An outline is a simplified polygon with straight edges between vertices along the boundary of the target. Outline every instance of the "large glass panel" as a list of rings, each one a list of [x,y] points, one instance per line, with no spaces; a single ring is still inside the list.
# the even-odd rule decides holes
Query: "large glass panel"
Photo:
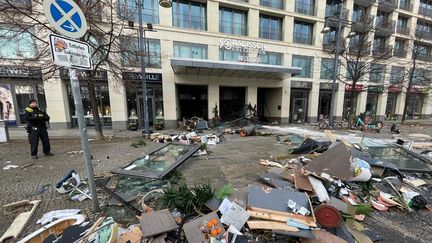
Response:
[[[205,45],[196,44],[179,42],[174,42],[174,55],[175,57],[188,58],[203,59],[207,59],[207,46]]]
[[[302,69],[302,71],[300,75],[297,77],[310,78],[312,77],[312,75],[313,57],[303,56],[293,55],[292,60],[292,66],[295,67],[301,67]]]
[[[321,59],[321,63],[320,78],[323,79],[329,79],[329,80],[333,79],[334,67],[334,60],[332,59],[327,58],[323,58]]]
[[[278,40],[282,40],[281,36],[282,30],[281,31],[282,22],[281,18],[264,15],[260,15],[260,37],[262,38]]]
[[[138,55],[139,51],[138,46],[138,38],[134,37],[126,36],[121,36],[120,41],[122,53],[122,65],[128,67],[126,66],[136,67],[140,65],[140,56]],[[160,68],[161,64],[161,53],[160,40],[146,38],[146,52],[149,55],[145,55],[145,62],[148,67],[156,68]]]
[[[30,100],[35,99],[33,86],[31,85],[16,85],[15,88],[15,96],[16,98],[20,124],[25,124],[27,123],[25,119],[25,109],[29,104]]]
[[[390,83],[395,84],[399,84],[403,83],[403,81],[405,73],[405,67],[401,66],[392,66],[391,72],[391,76]]]
[[[381,64],[376,64],[371,68],[370,75],[370,81],[373,82],[384,82],[386,70],[386,66]]]
[[[173,26],[185,28],[189,28],[201,30],[207,30],[206,17],[206,6],[204,3],[192,2],[193,1],[174,0],[172,8],[173,20]]]
[[[240,61],[240,55],[247,55],[247,53],[243,53],[235,51],[224,49],[220,49],[219,52],[219,59],[223,61],[236,61],[234,62]]]
[[[294,42],[297,43],[313,45],[313,40],[312,38],[313,34],[313,24],[301,22],[299,21],[295,21],[294,26]]]
[[[260,5],[270,7],[272,8],[283,9],[283,0],[260,0]]]
[[[226,8],[220,8],[219,13],[219,19],[220,17],[219,26],[219,31],[223,33],[233,34],[238,35],[246,35],[247,33],[247,13],[243,11]]]
[[[296,13],[299,13],[309,15],[314,15],[314,0],[296,0],[295,5],[295,9]]]
[[[158,24],[159,22],[159,12],[158,14],[159,7],[158,0],[144,0],[143,3],[142,12],[143,22],[148,23]],[[119,13],[120,17],[126,19],[131,20],[137,22],[138,20],[138,11],[136,3],[137,0],[119,0]]]
[[[36,58],[38,53],[36,43],[31,33],[34,33],[34,27],[26,28],[19,28],[6,25],[0,25],[0,58],[17,59],[29,59]]]

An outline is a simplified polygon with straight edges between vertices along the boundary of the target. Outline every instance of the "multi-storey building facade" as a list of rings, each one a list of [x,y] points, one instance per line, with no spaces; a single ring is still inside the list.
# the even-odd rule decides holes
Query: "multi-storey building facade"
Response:
[[[213,109],[217,104],[220,117],[227,120],[241,116],[245,104],[256,105],[258,114],[263,119],[285,123],[315,122],[329,114],[334,62],[332,53],[335,43],[335,33],[321,34],[322,29],[327,25],[325,17],[338,15],[339,4],[348,11],[344,18],[352,24],[343,28],[342,37],[355,30],[356,23],[370,23],[374,47],[364,54],[370,56],[387,53],[371,72],[353,87],[348,78],[337,84],[334,106],[335,116],[339,119],[347,114],[349,109],[358,113],[368,111],[379,119],[402,114],[405,102],[408,102],[408,118],[430,118],[432,111],[432,94],[420,88],[406,101],[402,86],[404,69],[411,58],[410,46],[421,46],[423,50],[418,62],[432,62],[432,0],[236,0],[199,0],[193,1],[173,0],[172,8],[161,8],[156,0],[144,0],[143,18],[145,22],[152,23],[156,32],[147,32],[146,58],[150,121],[163,115],[167,127],[174,127],[176,122],[184,117],[198,116],[208,120],[214,116]],[[17,125],[24,125],[23,111],[29,99],[36,98],[51,116],[51,125],[55,127],[71,127],[76,123],[72,97],[69,85],[67,71],[63,70],[47,76],[45,72],[49,58],[38,58],[42,43],[28,32],[13,33],[12,23],[0,25],[0,100],[2,117]],[[90,76],[85,72],[81,72],[83,101],[87,118],[91,122],[91,116],[87,86],[90,81],[95,86],[99,112],[103,118],[103,123],[117,129],[125,129],[128,118],[134,110],[142,117],[142,99],[140,83],[135,0],[112,1],[112,6],[103,5],[101,9],[105,11],[111,7],[118,11],[116,18],[127,21],[116,27],[123,30],[116,52],[119,56],[118,63],[122,67],[121,75],[115,75],[102,65],[100,71]],[[39,8],[29,1],[15,1],[18,7]],[[355,89],[354,107],[348,107],[350,97],[349,93]],[[432,77],[430,70],[423,70],[426,76]],[[36,29],[32,29],[36,36],[41,33]],[[338,72],[347,73],[342,66]],[[343,42],[344,48],[351,44]],[[39,14],[34,18],[45,18]]]

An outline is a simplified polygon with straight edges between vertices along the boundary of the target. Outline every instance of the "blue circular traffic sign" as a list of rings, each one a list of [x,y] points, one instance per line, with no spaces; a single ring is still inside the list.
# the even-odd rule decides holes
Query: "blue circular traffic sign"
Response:
[[[80,38],[86,33],[87,29],[87,23],[84,15],[78,5],[72,0],[44,0],[43,3],[44,12],[47,19],[55,30],[57,30],[61,34],[73,38]]]

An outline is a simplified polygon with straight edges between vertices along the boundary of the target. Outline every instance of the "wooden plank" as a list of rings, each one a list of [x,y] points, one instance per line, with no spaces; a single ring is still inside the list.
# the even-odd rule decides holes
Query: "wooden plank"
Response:
[[[256,229],[267,230],[273,230],[295,232],[299,232],[299,229],[295,227],[289,226],[285,223],[270,221],[247,221],[247,223],[248,227],[252,230]]]
[[[221,228],[221,233],[217,236],[222,236],[225,232],[224,228],[222,225],[216,212],[213,212],[208,214],[191,221],[185,224],[184,224],[183,228],[186,238],[188,242],[205,243],[209,243],[210,239],[205,237],[205,235],[201,232],[200,228],[202,225],[206,226],[209,221],[213,219],[217,219],[218,222],[215,228]]]
[[[308,177],[300,173],[300,171],[296,170],[294,176],[295,187],[300,190],[312,192],[314,191],[312,186],[310,182],[309,181]]]
[[[179,228],[170,212],[167,209],[163,210],[147,213],[140,216],[140,221],[142,233],[143,237],[149,237],[161,234],[172,231]]]
[[[285,222],[285,223],[289,220],[287,219],[292,219],[298,222],[311,227],[317,227],[317,225],[314,216],[305,216],[287,212],[282,212],[269,210],[265,209],[255,208],[251,208],[247,210],[251,217],[254,218],[264,219],[269,220],[281,222]]]
[[[41,201],[39,200],[34,200],[27,203],[33,205],[31,210],[23,213],[19,214],[8,228],[1,238],[0,237],[0,242],[2,242],[7,239],[12,238],[15,240],[17,240],[22,231],[34,213],[37,207]],[[15,203],[7,205],[7,207],[17,206],[22,206],[27,205],[21,201],[15,204]]]

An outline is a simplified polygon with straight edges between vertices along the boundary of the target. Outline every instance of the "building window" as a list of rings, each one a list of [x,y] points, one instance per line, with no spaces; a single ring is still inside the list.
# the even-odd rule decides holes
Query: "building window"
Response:
[[[262,6],[271,7],[269,8],[283,9],[283,2],[284,4],[283,0],[260,0],[260,5]]]
[[[416,68],[418,69],[415,69],[413,74],[412,83],[415,85],[419,85],[428,86],[430,85],[430,81],[432,78],[432,71],[431,71],[424,69]]]
[[[142,18],[144,23],[149,23],[158,24],[159,22],[159,14],[158,10],[159,10],[158,0],[145,0],[147,1],[143,1],[142,12]],[[138,9],[136,5],[136,0],[119,0],[119,14],[121,18],[129,20],[136,22],[138,22]]]
[[[294,24],[294,42],[296,43],[312,45],[313,43],[313,24],[309,23],[302,22],[298,21],[295,21]]]
[[[207,59],[207,45],[196,44],[180,42],[174,42],[174,56],[177,57],[186,58],[203,59]]]
[[[386,70],[386,66],[381,64],[376,64],[371,68],[369,81],[372,82],[378,83],[379,82],[384,82]]]
[[[233,61],[237,62],[241,61],[241,56],[247,56],[247,52],[241,52],[225,49],[219,49],[219,60],[226,61]]]
[[[21,28],[5,25],[0,25],[0,57],[8,59],[31,59],[36,58],[38,54],[37,47],[36,43],[30,32],[35,32],[33,27],[29,29]]]
[[[334,59],[326,58],[322,58],[321,61],[321,65],[320,78],[323,79],[332,80],[334,75]]]
[[[280,18],[261,14],[260,17],[260,36],[261,38],[277,40],[282,40],[281,35],[282,37],[282,19]]]
[[[173,20],[173,26],[184,28],[188,28],[200,30],[207,30],[206,13],[206,4],[202,3],[195,2],[189,1],[174,0],[172,8]]]
[[[391,71],[391,76],[390,83],[393,84],[402,84],[404,79],[405,71],[405,67],[399,66],[392,66]]]
[[[222,34],[223,33],[238,35],[247,35],[247,13],[244,11],[226,8],[220,8],[219,13],[219,30]]]
[[[302,71],[300,75],[298,75],[298,77],[307,78],[312,78],[313,57],[294,55],[293,54],[292,61],[292,66],[295,67],[301,67],[302,69]]]
[[[430,16],[432,17],[432,0],[420,0],[419,13],[420,14]]]
[[[326,5],[325,14],[326,18],[327,16],[331,16],[335,17],[335,16],[339,10],[339,8],[342,2],[342,0],[326,0]]]
[[[295,5],[295,12],[298,13],[308,15],[314,15],[314,0],[296,0]]]
[[[266,54],[261,54],[259,55],[260,63],[263,64],[276,65],[281,66],[282,64],[283,55],[282,53],[266,52],[264,53]]]
[[[356,4],[354,4],[353,8],[352,17],[352,21],[355,22],[360,22],[362,21],[364,16],[365,16],[366,12],[365,8],[362,7]]]
[[[140,66],[140,59],[138,45],[138,38],[134,37],[126,36],[121,36],[120,40],[122,55],[122,65],[126,67],[136,67]],[[161,68],[161,53],[160,40],[146,38],[146,51],[149,54],[145,56],[146,67],[157,68]]]

